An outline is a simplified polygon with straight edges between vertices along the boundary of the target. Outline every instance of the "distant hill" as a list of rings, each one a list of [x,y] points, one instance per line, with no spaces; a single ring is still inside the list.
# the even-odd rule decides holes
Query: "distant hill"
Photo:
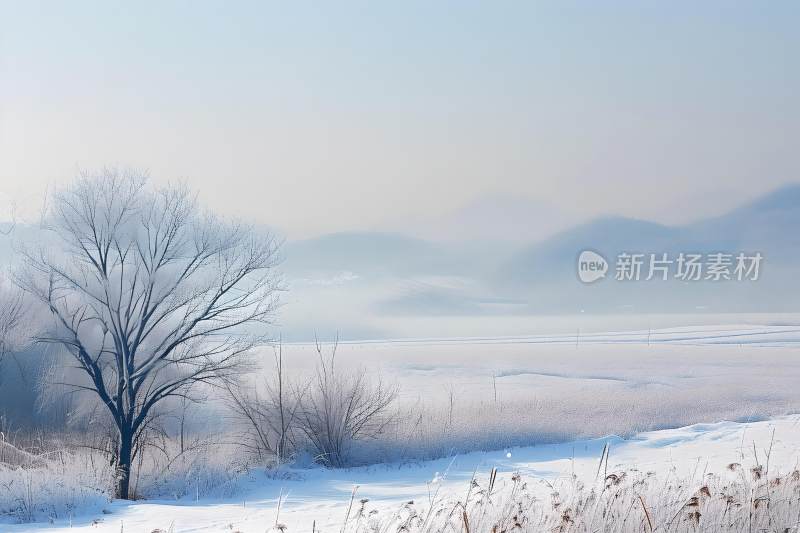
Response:
[[[496,282],[501,285],[510,286],[551,283],[555,281],[576,280],[575,263],[580,252],[587,249],[596,250],[608,258],[608,253],[616,253],[624,251],[671,251],[677,242],[686,237],[685,232],[679,228],[673,228],[650,222],[622,217],[603,217],[586,223],[560,233],[540,243],[524,247],[510,258],[505,264],[500,265],[496,274]]]
[[[561,232],[543,241],[521,246],[509,254],[496,254],[480,258],[486,266],[469,287],[416,286],[381,302],[377,309],[382,312],[420,315],[450,312],[455,315],[489,313],[658,312],[771,312],[800,310],[800,198],[800,185],[793,183],[720,216],[681,226],[668,226],[648,221],[612,216],[598,218]],[[761,252],[764,257],[761,279],[755,282],[714,282],[689,283],[675,280],[627,283],[604,280],[589,286],[583,284],[576,278],[577,255],[586,248],[599,252],[611,262],[609,276],[613,278],[614,259],[621,253],[668,253],[673,259],[678,253]],[[435,249],[441,257],[440,266],[460,262],[447,258],[451,252],[446,246]]]
[[[763,312],[800,311],[800,184],[793,183],[721,215],[682,226],[669,226],[648,221],[614,216],[601,217],[556,233],[548,238],[520,244],[509,238],[490,240],[484,230],[495,227],[511,231],[520,220],[536,221],[520,212],[523,204],[517,204],[509,215],[494,225],[485,219],[503,211],[481,203],[477,225],[468,225],[466,212],[448,220],[463,220],[462,234],[475,233],[475,239],[434,242],[399,233],[377,232],[345,232],[285,243],[281,253],[285,259],[281,266],[290,289],[280,316],[288,330],[311,332],[321,324],[335,332],[339,328],[363,334],[382,334],[368,321],[376,317],[479,316],[485,315],[578,313]],[[761,252],[764,257],[761,280],[755,282],[688,283],[679,281],[623,282],[608,279],[589,285],[581,284],[576,275],[577,255],[584,249],[591,249],[609,259],[612,279],[615,257],[621,252],[668,253],[673,257],[680,252]],[[0,262],[8,263],[13,253],[12,243],[38,239],[36,227],[18,226],[12,238],[0,236]],[[443,233],[452,233],[452,228],[442,228]]]
[[[800,261],[800,184],[791,184],[778,189],[725,215],[694,224],[691,228],[696,237],[709,245],[717,244],[730,249],[755,250],[764,252],[772,262],[786,263]]]
[[[588,308],[595,311],[646,310],[650,312],[713,310],[717,312],[787,310],[800,308],[797,262],[800,258],[800,185],[788,185],[722,216],[682,226],[671,227],[639,220],[616,217],[600,218],[558,234],[543,242],[525,247],[498,268],[493,281],[500,292],[524,293],[530,302],[530,308],[536,312],[563,311]],[[671,282],[607,283],[603,281],[591,286],[581,285],[576,276],[577,254],[586,249],[597,251],[612,264],[619,253],[668,253],[673,258],[679,253],[762,252],[764,260],[761,280],[751,283],[699,283]]]
[[[560,232],[544,240],[525,245],[498,245],[477,238],[469,243],[436,243],[392,233],[342,233],[286,244],[286,275],[333,275],[344,270],[359,275],[358,286],[367,291],[370,283],[394,281],[390,290],[375,290],[374,313],[396,315],[478,315],[486,313],[679,312],[791,311],[800,309],[800,286],[797,265],[800,260],[800,184],[787,185],[723,215],[680,226],[668,226],[648,221],[614,216],[601,217]],[[613,261],[620,252],[667,253],[674,258],[678,253],[761,252],[765,257],[759,282],[701,283],[662,281],[626,283],[604,280],[590,286],[580,283],[576,275],[577,255],[584,249],[596,250],[609,260],[612,269],[608,275],[613,278]],[[519,213],[511,214],[514,219],[524,219]],[[492,213],[485,205],[479,211]]]

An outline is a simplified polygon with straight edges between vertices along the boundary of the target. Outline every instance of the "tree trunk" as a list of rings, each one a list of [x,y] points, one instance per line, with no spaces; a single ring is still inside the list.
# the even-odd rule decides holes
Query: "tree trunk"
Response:
[[[133,439],[133,431],[127,428],[119,429],[119,442],[116,471],[115,474],[115,498],[122,499],[130,499],[129,491],[132,459]]]

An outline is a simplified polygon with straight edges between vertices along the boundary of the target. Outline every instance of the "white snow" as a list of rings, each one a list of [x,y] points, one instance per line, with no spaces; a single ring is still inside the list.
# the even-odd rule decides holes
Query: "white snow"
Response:
[[[610,445],[609,469],[633,467],[658,473],[673,471],[677,476],[700,479],[704,473],[722,471],[732,462],[755,463],[754,452],[763,462],[767,449],[772,445],[770,462],[772,470],[785,472],[796,468],[800,446],[800,416],[788,416],[769,421],[749,423],[720,422],[645,433],[628,440],[612,437],[560,444],[470,454],[412,465],[384,465],[343,470],[298,469],[285,472],[287,479],[269,479],[262,474],[253,477],[246,495],[236,500],[185,502],[155,501],[129,503],[115,502],[106,507],[110,514],[74,519],[70,532],[91,532],[150,532],[173,524],[176,532],[216,532],[231,527],[246,532],[265,532],[275,523],[278,498],[282,498],[279,522],[289,525],[289,531],[310,531],[313,523],[324,531],[339,530],[354,489],[357,485],[356,499],[369,498],[371,508],[390,510],[411,499],[424,503],[439,486],[438,497],[462,494],[474,474],[484,478],[492,467],[498,468],[498,479],[502,482],[518,471],[528,482],[540,479],[552,481],[573,474],[589,482],[596,477],[600,457],[605,443]],[[27,533],[62,530],[70,525],[60,520],[55,524],[4,525],[3,530],[12,533]]]
[[[691,416],[721,413],[720,400],[737,405],[768,400],[792,408],[800,366],[797,360],[800,328],[796,326],[754,326],[738,325],[587,335],[577,341],[569,336],[395,341],[340,345],[343,364],[361,364],[395,378],[402,386],[406,403],[423,396],[434,404],[443,402],[448,387],[456,389],[457,394],[492,404],[492,375],[502,384],[501,401],[519,401],[532,394],[574,402],[617,402],[609,413],[624,417],[642,407],[627,403],[650,401],[649,409],[660,412],[691,404],[697,407]],[[275,473],[253,472],[243,481],[241,495],[229,500],[113,502],[106,507],[107,512],[56,520],[54,524],[3,524],[1,529],[10,533],[53,531],[136,533],[174,526],[174,532],[241,531],[245,533],[268,531],[277,520],[289,527],[288,531],[339,530],[355,487],[355,501],[368,497],[370,508],[389,511],[410,500],[426,503],[434,492],[439,497],[463,495],[473,474],[484,479],[495,466],[501,483],[518,471],[527,481],[557,480],[573,474],[590,483],[596,476],[603,446],[610,445],[609,468],[633,468],[660,473],[672,472],[688,478],[721,471],[730,463],[755,464],[771,445],[770,470],[785,472],[795,469],[800,455],[800,416],[792,415],[754,422],[718,422],[640,433],[626,439],[616,436],[552,444],[462,454],[431,461],[379,465],[339,470],[291,468]],[[286,346],[284,355],[302,368],[314,352],[309,345]],[[595,421],[591,417],[606,416],[598,413],[577,413],[588,427],[602,427],[605,420]],[[280,500],[280,517],[275,515]],[[501,409],[494,416],[506,416]],[[465,413],[475,405],[466,404]]]

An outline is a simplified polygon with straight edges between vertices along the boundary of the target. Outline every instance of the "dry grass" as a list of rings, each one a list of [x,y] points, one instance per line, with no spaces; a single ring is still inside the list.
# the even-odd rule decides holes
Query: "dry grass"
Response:
[[[632,469],[604,473],[602,464],[598,471],[598,478],[588,485],[572,476],[553,483],[543,480],[526,480],[517,474],[501,479],[495,468],[480,480],[475,476],[468,485],[462,498],[440,497],[437,490],[424,502],[409,501],[389,512],[371,508],[369,499],[357,499],[355,488],[346,508],[342,523],[334,527],[320,528],[315,523],[312,533],[521,533],[525,532],[576,533],[678,533],[715,532],[750,533],[763,532],[786,533],[800,531],[800,469],[769,476],[767,464],[747,467],[734,462],[720,472],[696,472],[692,477],[680,478],[672,470],[663,475]],[[272,525],[261,525],[252,530],[229,528],[237,533],[290,533],[298,530],[277,521]]]
[[[75,516],[101,511],[112,499],[113,469],[108,451],[95,443],[70,435],[48,438],[21,438],[12,443],[5,442],[0,433],[0,520],[9,518],[18,522],[70,520]],[[164,438],[146,447],[134,467],[132,487],[137,498],[179,498],[229,497],[238,492],[240,483],[244,481],[250,465],[239,460],[239,448],[233,444],[217,439],[194,439],[183,448],[177,439]]]
[[[389,516],[367,509],[368,502],[362,501],[360,510],[347,520],[344,530],[350,533],[453,532],[571,532],[590,533],[723,531],[728,532],[794,532],[800,527],[800,471],[794,470],[786,474],[767,475],[765,464],[747,468],[732,463],[725,472],[697,474],[696,479],[679,479],[672,473],[662,476],[633,469],[601,474],[594,484],[586,485],[573,478],[551,484],[544,481],[529,482],[516,475],[500,482],[493,470],[485,480],[473,479],[462,499],[443,499],[423,503],[407,502]]]
[[[87,509],[99,509],[109,501],[112,471],[107,460],[90,451],[54,447],[47,451],[32,452],[22,450],[4,441],[2,445],[2,461],[0,465],[0,517],[6,516],[20,522],[63,519],[68,518]]]

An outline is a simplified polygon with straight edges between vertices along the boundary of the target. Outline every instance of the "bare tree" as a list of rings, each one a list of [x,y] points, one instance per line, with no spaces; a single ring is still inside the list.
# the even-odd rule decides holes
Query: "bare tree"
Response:
[[[0,224],[0,236],[7,236],[11,235],[16,227],[17,223],[17,207],[16,203],[12,202],[10,209],[10,221],[2,224]]]
[[[280,342],[275,348],[275,372],[250,390],[228,386],[228,395],[230,407],[233,414],[246,428],[242,446],[254,454],[260,461],[267,455],[272,456],[279,465],[285,462],[296,449],[302,402],[306,388],[292,385],[287,378],[283,363],[282,346]]]
[[[347,465],[351,445],[357,440],[378,437],[391,421],[389,409],[397,396],[397,389],[385,386],[381,381],[371,382],[363,369],[353,371],[341,372],[335,363],[338,341],[333,343],[330,354],[326,355],[321,344],[317,342],[316,347],[319,358],[316,374],[303,400],[303,408],[301,414],[301,427],[317,455],[317,460],[328,465],[338,467]]]
[[[17,349],[23,336],[20,331],[25,311],[25,306],[22,292],[14,291],[3,285],[3,279],[0,277],[0,363],[12,350]],[[10,236],[16,226],[16,206],[12,203],[11,212],[11,221],[6,224],[0,225],[0,236]]]
[[[16,273],[16,282],[48,308],[53,318],[51,329],[37,340],[58,345],[69,352],[85,379],[68,384],[96,396],[109,412],[117,430],[115,496],[128,499],[132,464],[144,436],[163,402],[171,398],[190,398],[190,389],[198,384],[219,385],[239,375],[253,347],[268,341],[262,332],[277,306],[276,242],[272,236],[259,234],[244,225],[224,221],[202,211],[186,187],[148,188],[146,176],[140,172],[106,169],[97,174],[82,173],[72,186],[57,193],[51,202],[47,228],[55,233],[63,247],[62,254],[25,252],[25,263]]]
[[[22,292],[14,291],[0,285],[0,363],[10,353],[20,348],[24,342],[23,324],[25,316],[26,307]]]

